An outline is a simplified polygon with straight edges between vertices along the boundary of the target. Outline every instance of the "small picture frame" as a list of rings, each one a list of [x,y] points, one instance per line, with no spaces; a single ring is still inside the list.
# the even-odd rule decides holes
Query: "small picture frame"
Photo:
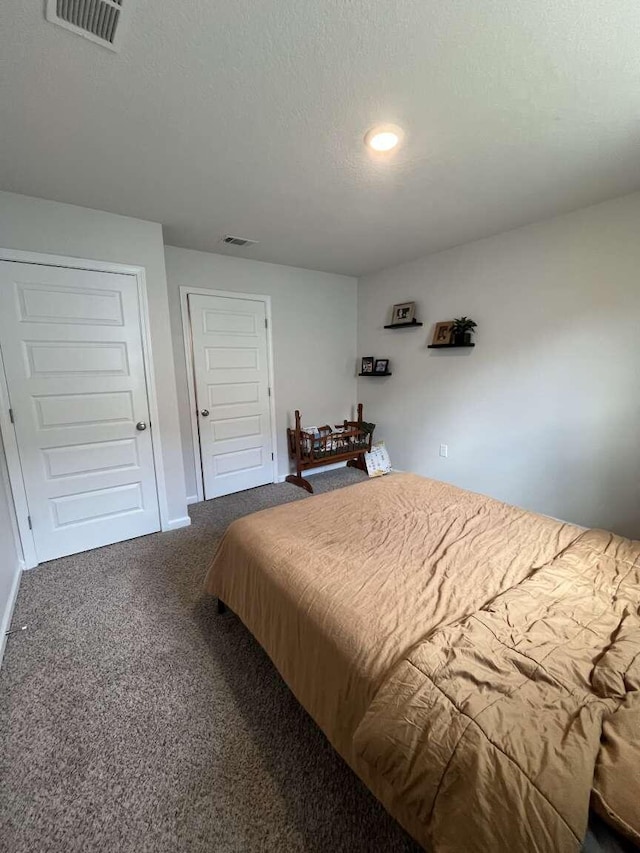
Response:
[[[372,374],[374,371],[374,367],[375,357],[362,357],[361,366],[361,374]]]
[[[392,325],[408,323],[413,323],[415,314],[415,302],[406,302],[393,305],[391,323]]]
[[[376,359],[375,361],[374,374],[386,374],[388,371],[389,363],[389,359]]]
[[[449,345],[452,341],[453,325],[453,321],[445,321],[443,322],[439,322],[435,324],[432,345]]]

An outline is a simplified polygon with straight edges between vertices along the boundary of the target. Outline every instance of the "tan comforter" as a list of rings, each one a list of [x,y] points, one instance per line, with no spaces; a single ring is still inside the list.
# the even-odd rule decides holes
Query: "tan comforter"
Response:
[[[448,485],[408,474],[395,474],[247,516],[229,525],[206,579],[206,589],[226,602],[240,617],[269,654],[290,688],[350,764],[353,734],[386,673],[419,640],[440,625],[451,623],[478,609],[554,557],[581,533],[579,528],[557,522]]]
[[[637,844],[640,839],[640,545],[600,531],[589,531],[547,566],[459,624],[438,631],[414,647],[386,679],[354,736],[357,770],[371,788],[422,843],[440,851],[549,851],[578,851],[587,827],[590,794],[594,808]]]
[[[637,559],[633,544],[542,517],[457,488],[411,475],[392,475],[244,517],[228,527],[208,574],[205,588],[229,604],[264,647],[290,687],[333,744],[391,812],[425,846],[439,851],[552,851],[577,850],[584,831],[596,759],[603,803],[616,785],[618,806],[623,796],[611,761],[638,717],[612,715],[629,688],[620,674],[634,643],[613,647],[599,662],[600,696],[589,680],[595,656],[604,650],[603,636],[618,629],[626,612],[632,620],[632,591],[639,581],[627,565]],[[604,719],[612,749],[598,749]],[[595,633],[585,624],[597,620]]]

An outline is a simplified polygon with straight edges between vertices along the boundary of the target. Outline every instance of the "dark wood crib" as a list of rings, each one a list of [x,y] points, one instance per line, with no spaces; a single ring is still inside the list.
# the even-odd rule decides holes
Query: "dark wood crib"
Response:
[[[303,431],[299,409],[295,411],[295,428],[287,428],[289,454],[296,466],[296,474],[287,476],[285,481],[299,486],[313,494],[313,488],[310,482],[301,475],[303,471],[346,460],[348,466],[359,468],[366,471],[364,454],[371,451],[373,432],[376,425],[363,421],[363,404],[357,404],[357,421],[344,420],[341,425],[337,425],[333,428],[328,425],[318,428],[314,433]]]

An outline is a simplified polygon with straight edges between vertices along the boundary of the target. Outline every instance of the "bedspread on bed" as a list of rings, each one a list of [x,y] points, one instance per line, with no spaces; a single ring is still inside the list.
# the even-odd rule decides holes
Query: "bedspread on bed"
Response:
[[[345,759],[353,766],[352,737],[384,676],[415,643],[435,629],[469,615],[552,559],[580,534],[580,529],[438,482],[407,474],[395,474],[250,515],[233,523],[222,540],[206,579],[206,588],[233,609],[265,649],[293,692]]]
[[[457,625],[441,629],[413,648],[384,682],[355,734],[356,769],[376,794],[424,845],[449,853],[536,851],[548,853],[579,850],[586,829],[590,797],[599,813],[639,844],[640,834],[640,545],[600,531],[588,531],[548,565]]]

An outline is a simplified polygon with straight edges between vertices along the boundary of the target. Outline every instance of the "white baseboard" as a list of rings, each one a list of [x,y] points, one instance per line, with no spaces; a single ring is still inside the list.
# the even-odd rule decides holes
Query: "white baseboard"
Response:
[[[186,498],[186,502],[188,506],[196,503],[200,502],[198,495],[191,495]]]
[[[168,521],[162,531],[165,532],[187,527],[191,525],[191,520],[189,516],[185,516],[185,517],[174,519]]]
[[[317,474],[347,467],[345,462],[339,462],[308,470],[303,472],[303,477],[311,476],[312,477]],[[286,472],[288,473],[278,475],[277,482],[281,483],[285,481],[286,477],[296,472]]]
[[[10,628],[17,599],[22,572],[21,567],[22,561],[19,561],[18,568],[15,575],[5,610],[0,625],[0,667],[1,667],[7,639],[7,632]]]

